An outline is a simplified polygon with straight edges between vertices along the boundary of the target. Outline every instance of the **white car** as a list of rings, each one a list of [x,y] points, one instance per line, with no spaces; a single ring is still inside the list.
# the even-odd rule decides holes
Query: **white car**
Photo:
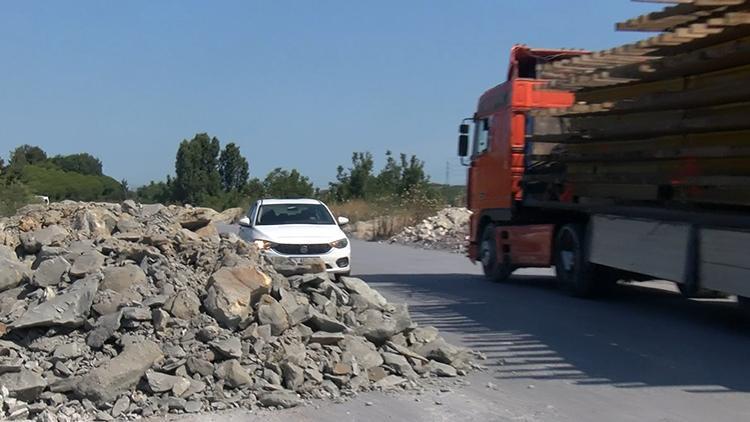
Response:
[[[319,257],[324,261],[328,272],[338,275],[348,275],[350,271],[351,249],[349,240],[340,227],[350,222],[345,216],[335,219],[329,208],[320,201],[311,199],[265,199],[258,201],[251,207],[246,216],[240,220],[240,237],[246,241],[253,242],[266,254],[272,256],[280,256],[294,259],[301,258]]]

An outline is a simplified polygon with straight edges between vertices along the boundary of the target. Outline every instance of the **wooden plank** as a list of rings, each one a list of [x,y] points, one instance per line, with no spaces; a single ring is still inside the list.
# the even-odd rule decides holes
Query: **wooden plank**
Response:
[[[619,115],[587,115],[583,117],[562,118],[567,132],[574,132],[592,139],[622,139],[699,132],[709,132],[736,130],[742,130],[750,128],[750,103],[737,103],[724,106],[716,106],[683,110],[653,111]]]
[[[701,229],[700,234],[699,264],[701,285],[706,288],[737,295],[750,296],[750,259],[750,232],[731,230]]]
[[[686,224],[672,224],[659,221],[641,220],[610,216],[597,216],[591,219],[590,262],[645,274],[670,281],[684,282],[689,255],[688,250],[690,226]]]

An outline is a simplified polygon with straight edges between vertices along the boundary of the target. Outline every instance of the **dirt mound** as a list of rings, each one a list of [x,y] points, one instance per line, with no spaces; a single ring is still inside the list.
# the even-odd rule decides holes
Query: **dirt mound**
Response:
[[[417,225],[406,228],[396,235],[389,239],[389,242],[416,246],[428,249],[450,250],[459,253],[466,253],[466,239],[469,234],[469,220],[471,212],[465,208],[451,207],[439,211],[435,216],[427,218]]]

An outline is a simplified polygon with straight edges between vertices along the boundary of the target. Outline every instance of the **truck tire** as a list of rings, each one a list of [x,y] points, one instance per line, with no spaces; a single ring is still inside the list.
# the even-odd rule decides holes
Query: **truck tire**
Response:
[[[480,245],[480,256],[483,269],[485,276],[492,281],[497,282],[502,282],[507,280],[513,272],[513,268],[508,263],[499,263],[497,259],[496,234],[495,225],[489,224],[483,229]]]
[[[578,297],[590,297],[598,293],[594,273],[595,265],[588,263],[585,239],[585,224],[567,224],[559,228],[556,236],[554,250],[556,275],[560,287],[572,295]]]

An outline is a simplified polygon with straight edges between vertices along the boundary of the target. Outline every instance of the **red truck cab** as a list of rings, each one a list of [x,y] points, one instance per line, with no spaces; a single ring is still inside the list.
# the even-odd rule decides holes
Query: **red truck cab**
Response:
[[[505,278],[514,269],[520,267],[542,267],[551,265],[550,248],[554,229],[549,224],[525,224],[515,211],[524,194],[521,182],[525,170],[527,125],[534,123],[528,114],[530,110],[544,108],[563,108],[571,106],[574,101],[574,94],[565,91],[545,89],[545,82],[536,78],[537,65],[586,53],[579,50],[557,50],[535,49],[518,45],[512,48],[507,81],[487,91],[480,97],[476,113],[471,119],[473,126],[462,124],[458,155],[469,158],[467,197],[468,208],[472,211],[468,254],[472,261],[481,261],[487,275],[494,278]]]

